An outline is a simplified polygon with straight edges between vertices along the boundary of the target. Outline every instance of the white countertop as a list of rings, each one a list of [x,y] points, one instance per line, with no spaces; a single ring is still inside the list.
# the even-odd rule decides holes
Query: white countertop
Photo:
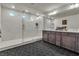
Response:
[[[45,29],[45,31],[51,31],[62,32],[68,32],[75,33],[79,33],[79,31],[69,31],[61,30],[57,30]]]

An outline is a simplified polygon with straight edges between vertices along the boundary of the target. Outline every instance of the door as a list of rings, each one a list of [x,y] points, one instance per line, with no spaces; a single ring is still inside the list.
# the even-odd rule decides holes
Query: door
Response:
[[[23,26],[23,40],[24,42],[32,40],[37,38],[37,39],[42,36],[42,30],[43,24],[42,19],[37,20],[36,18],[38,18],[36,16],[29,14],[23,14],[22,22]],[[39,25],[36,25],[37,24]]]
[[[29,14],[22,14],[23,18],[22,16],[22,32],[23,42],[24,42],[28,41],[34,37],[32,36],[36,34],[33,32],[33,27],[34,29],[33,25],[34,25],[31,19],[31,15]]]

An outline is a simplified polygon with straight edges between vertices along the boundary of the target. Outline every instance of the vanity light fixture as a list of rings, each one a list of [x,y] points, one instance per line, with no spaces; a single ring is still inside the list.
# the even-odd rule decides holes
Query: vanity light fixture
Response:
[[[49,15],[53,15],[57,14],[58,11],[57,10],[55,11],[48,14]]]

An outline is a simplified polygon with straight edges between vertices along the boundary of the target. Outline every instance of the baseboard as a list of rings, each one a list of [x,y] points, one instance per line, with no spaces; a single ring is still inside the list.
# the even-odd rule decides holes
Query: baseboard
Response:
[[[28,41],[24,41],[14,45],[4,47],[0,48],[0,51],[3,51],[9,49],[20,46],[31,43],[41,40],[42,40],[42,37],[32,37],[34,38],[29,38],[29,40]]]

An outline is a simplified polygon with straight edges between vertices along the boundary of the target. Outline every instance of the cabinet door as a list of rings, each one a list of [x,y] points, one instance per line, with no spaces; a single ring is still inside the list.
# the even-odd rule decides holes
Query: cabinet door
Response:
[[[49,35],[49,43],[55,44],[56,43],[55,39],[56,41],[55,32],[50,32]]]
[[[75,41],[76,45],[76,52],[78,52],[79,54],[79,34],[77,34],[76,37],[76,43]]]
[[[44,41],[48,41],[48,36],[49,32],[45,31],[43,31],[43,39]]]
[[[73,33],[62,33],[62,47],[69,49],[74,51],[75,49],[75,34]]]
[[[61,38],[62,40],[61,36],[62,38],[61,33],[61,32],[56,32],[56,45],[59,46],[60,46],[61,42]]]

